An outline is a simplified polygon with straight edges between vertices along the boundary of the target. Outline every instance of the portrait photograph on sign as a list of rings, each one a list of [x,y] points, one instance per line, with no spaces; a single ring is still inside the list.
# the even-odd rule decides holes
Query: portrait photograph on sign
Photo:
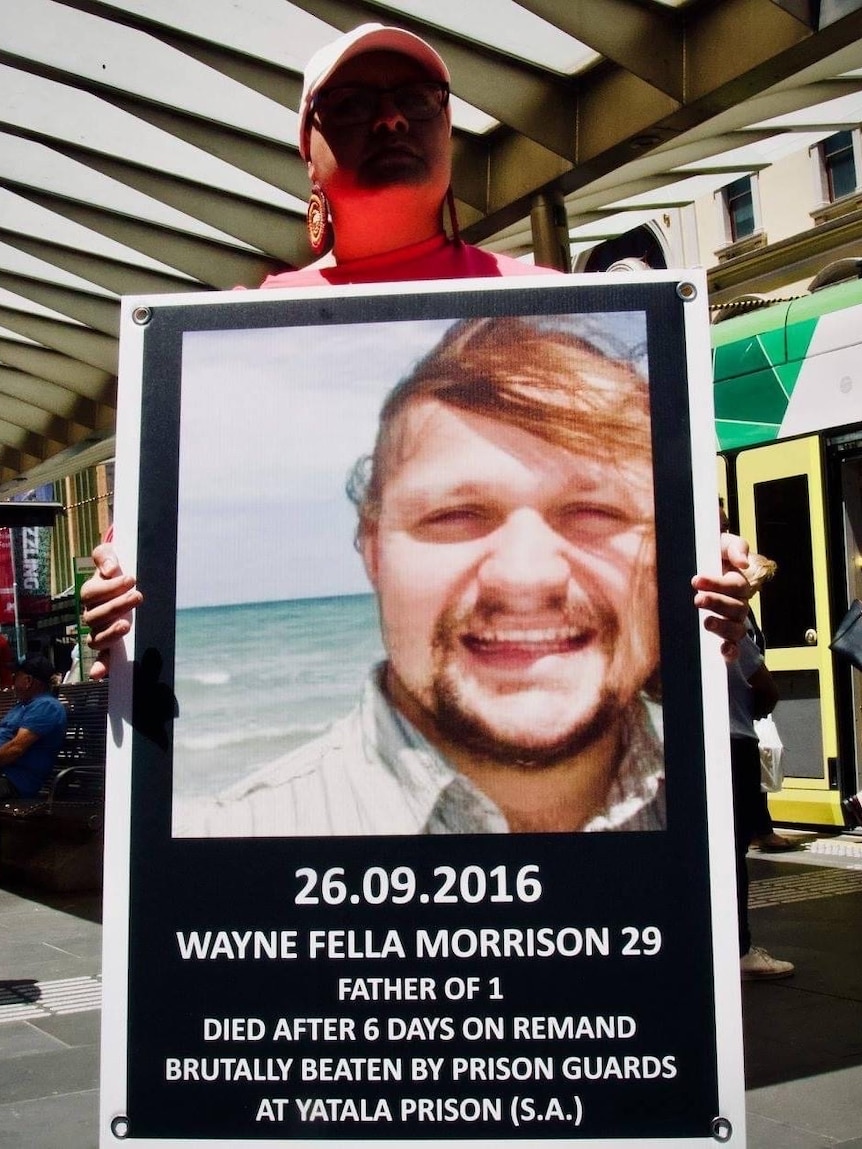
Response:
[[[441,833],[661,828],[665,827],[650,423],[644,313],[354,324],[319,332],[302,327],[264,333],[194,333],[184,343],[178,530],[176,686],[179,715],[174,724],[175,833],[188,836]],[[226,430],[212,393],[229,394],[241,374],[243,403]]]
[[[112,667],[115,782],[108,799],[105,990],[101,1144],[202,1145],[413,1138],[444,1144],[492,1139],[695,1145],[745,1141],[735,931],[726,726],[707,702],[726,693],[724,662],[691,601],[694,571],[719,567],[704,285],[663,273],[518,281],[269,292],[132,300],[124,313],[115,528],[145,593],[125,653]]]

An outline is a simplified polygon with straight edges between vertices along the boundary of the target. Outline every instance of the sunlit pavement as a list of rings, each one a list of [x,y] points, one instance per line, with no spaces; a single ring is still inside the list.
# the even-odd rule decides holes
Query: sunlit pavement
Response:
[[[804,842],[803,849],[787,855],[751,854],[751,917],[754,943],[797,966],[793,978],[743,985],[749,1149],[822,1149],[837,1146],[862,1149],[862,836],[845,836]],[[50,895],[0,888],[0,1149],[97,1149],[101,910],[97,895]]]
[[[807,848],[787,855],[751,854],[751,918],[754,943],[795,964],[795,976],[777,981],[743,984],[743,996],[749,1149],[820,1149],[827,1146],[862,1147],[862,836],[846,835],[815,841]]]

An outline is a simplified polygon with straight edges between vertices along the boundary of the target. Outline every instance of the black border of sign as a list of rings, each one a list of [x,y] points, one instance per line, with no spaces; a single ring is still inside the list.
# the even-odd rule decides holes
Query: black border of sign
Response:
[[[224,919],[242,912],[273,925],[274,902],[257,890],[248,913],[248,878],[287,870],[301,847],[323,865],[367,862],[369,840],[184,840],[171,838],[171,749],[138,732],[170,697],[173,683],[178,466],[183,335],[187,332],[504,315],[547,315],[586,312],[642,311],[646,314],[653,438],[669,830],[653,834],[527,835],[493,839],[493,859],[512,862],[540,855],[561,874],[586,875],[591,888],[581,895],[595,915],[611,899],[634,905],[651,897],[663,900],[662,920],[676,959],[647,984],[668,1011],[690,1015],[697,1032],[689,1035],[686,1055],[698,1061],[679,1114],[650,1114],[641,1134],[638,1117],[608,1116],[609,1124],[589,1137],[708,1137],[719,1103],[715,1026],[699,621],[690,604],[695,540],[684,306],[675,281],[586,285],[553,280],[544,285],[489,292],[475,286],[447,290],[263,299],[259,296],[184,306],[173,297],[155,302],[143,334],[143,394],[140,427],[138,578],[147,598],[136,619],[134,714],[131,791],[128,1019],[128,1114],[132,1138],[281,1138],[286,1130],[249,1129],[247,1116],[232,1122],[224,1105],[207,1105],[212,1118],[189,1113],[162,1081],[165,1052],[179,1051],[180,1039],[164,1048],[166,1021],[196,1007],[189,985],[171,978],[167,947],[185,912],[228,906]],[[394,864],[408,852],[422,866],[442,857],[457,864],[488,856],[490,835],[453,839],[374,839],[374,862]],[[405,1130],[318,1128],[301,1130],[302,1137],[375,1140],[405,1136]],[[276,983],[262,976],[259,997],[251,990],[241,1009],[263,1008]],[[457,1128],[454,1137],[501,1136],[499,1130]],[[442,1127],[413,1130],[413,1136],[445,1138],[451,1135]]]

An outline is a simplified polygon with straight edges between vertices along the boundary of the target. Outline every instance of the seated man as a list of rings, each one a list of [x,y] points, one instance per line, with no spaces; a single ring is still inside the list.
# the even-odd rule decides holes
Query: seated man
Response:
[[[66,733],[66,712],[61,702],[49,692],[55,669],[44,656],[33,656],[20,661],[14,670],[13,683],[17,704],[0,722],[0,800],[35,796],[51,773]]]

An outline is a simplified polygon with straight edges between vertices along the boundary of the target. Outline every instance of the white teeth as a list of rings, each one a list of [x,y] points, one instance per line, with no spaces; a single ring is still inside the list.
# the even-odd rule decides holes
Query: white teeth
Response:
[[[524,630],[518,629],[486,631],[475,635],[476,639],[482,643],[535,644],[542,644],[566,642],[578,638],[582,633],[580,629],[571,627],[564,628],[549,628]]]

